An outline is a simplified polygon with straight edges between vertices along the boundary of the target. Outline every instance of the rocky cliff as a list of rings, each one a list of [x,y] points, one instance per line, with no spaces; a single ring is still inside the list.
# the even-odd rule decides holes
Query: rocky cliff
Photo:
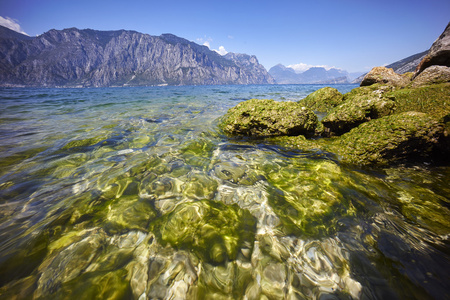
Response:
[[[70,87],[75,86],[88,87],[157,85],[205,85],[228,84],[270,84],[275,82],[254,56],[230,53],[225,57],[207,48],[171,34],[155,36],[127,30],[111,31],[81,30],[74,28],[59,30],[51,30],[39,36],[32,38],[13,32],[3,26],[0,31],[0,86],[55,86]]]

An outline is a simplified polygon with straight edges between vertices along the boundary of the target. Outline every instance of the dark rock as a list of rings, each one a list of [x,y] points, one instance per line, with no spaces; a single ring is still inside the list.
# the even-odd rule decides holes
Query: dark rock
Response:
[[[259,136],[302,135],[312,135],[317,125],[317,116],[311,110],[306,108],[295,102],[276,102],[273,100],[264,100],[252,99],[241,103],[230,109],[222,119],[219,126],[227,133],[232,135]]]
[[[420,63],[416,70],[415,77],[416,77],[426,69],[431,66],[436,65],[445,66],[450,67],[450,22],[440,36],[433,44],[430,49],[427,55],[423,59]]]
[[[443,66],[439,66],[435,65],[427,68],[416,77],[414,79],[411,84],[412,87],[416,87],[433,84],[437,84],[441,83],[448,82],[450,81],[450,67]]]
[[[375,67],[367,74],[365,76],[361,83],[361,86],[369,86],[373,84],[379,83],[384,84],[400,87],[406,86],[410,82],[407,78],[401,75],[394,72],[393,69],[384,67]]]

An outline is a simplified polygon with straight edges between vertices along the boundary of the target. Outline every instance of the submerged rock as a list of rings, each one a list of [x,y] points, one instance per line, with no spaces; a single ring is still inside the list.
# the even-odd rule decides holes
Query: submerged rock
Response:
[[[435,119],[426,114],[417,112],[406,112],[403,113],[385,117],[365,123],[345,134],[333,142],[332,150],[340,155],[343,161],[353,163],[365,165],[368,164],[386,164],[400,161],[408,158],[413,159],[432,157],[439,146],[439,141],[444,135],[444,126]]]
[[[378,83],[401,87],[406,86],[409,82],[408,76],[403,76],[396,73],[391,68],[381,67],[374,67],[363,79],[360,86],[369,86]]]
[[[204,200],[199,201],[184,203],[177,206],[173,212],[165,215],[152,224],[151,229],[163,244],[169,244],[176,248],[194,251],[201,258],[205,261],[216,264],[235,259],[238,250],[244,242],[253,244],[255,229],[255,221],[248,211],[239,209],[236,205],[228,205],[218,202]]]
[[[344,102],[331,111],[322,121],[322,123],[325,127],[325,131],[332,135],[340,135],[365,122],[388,115],[393,113],[395,108],[395,102],[384,95],[385,91],[391,88],[376,86],[374,87],[363,87],[357,88],[348,93],[344,97]]]
[[[312,135],[317,125],[317,117],[310,109],[303,107],[299,104],[294,102],[276,102],[273,100],[264,100],[252,99],[241,103],[230,109],[222,119],[219,126],[227,133],[233,135],[256,136],[262,137],[267,136],[294,135]]]
[[[339,105],[343,102],[343,96],[337,89],[329,87],[324,87],[312,93],[298,103],[312,110],[322,112],[328,112],[335,107]]]

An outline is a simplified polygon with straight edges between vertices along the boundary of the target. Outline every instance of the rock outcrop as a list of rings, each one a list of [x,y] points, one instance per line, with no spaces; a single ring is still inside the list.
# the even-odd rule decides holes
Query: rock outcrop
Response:
[[[386,90],[390,90],[390,88],[379,86],[357,88],[344,95],[344,102],[329,112],[329,113],[322,121],[327,135],[340,135],[365,122],[392,114],[395,108],[395,102],[385,96]]]
[[[416,77],[414,79],[411,83],[411,86],[416,87],[422,86],[447,82],[450,82],[450,67],[434,65],[436,66],[433,66],[429,67],[423,71]]]
[[[438,148],[440,139],[444,136],[444,126],[435,119],[427,114],[416,112],[406,112],[385,117],[365,123],[353,129],[334,142],[331,148],[341,156],[343,161],[356,164],[379,164],[381,165],[411,159],[430,158]]]
[[[409,161],[443,162],[450,154],[450,82],[420,86],[413,86],[412,82],[404,88],[379,83],[354,89],[343,96],[342,103],[331,109],[321,122],[317,122],[310,109],[301,106],[316,107],[339,95],[329,88],[319,90],[297,103],[289,102],[276,102],[272,100],[249,100],[231,108],[222,120],[220,126],[224,132],[233,136],[239,135],[266,138],[269,143],[274,143],[283,147],[307,152],[334,153],[341,162],[362,165],[384,165]],[[428,68],[430,72],[436,68]]]
[[[288,135],[286,136],[303,135],[313,135],[317,124],[317,116],[311,110],[306,108],[295,102],[276,102],[273,100],[264,100],[252,99],[241,103],[230,109],[222,119],[219,126],[227,133],[231,135],[238,135],[258,137],[275,136]]]
[[[74,28],[59,30],[51,30],[37,37],[31,38],[16,33],[12,35],[9,29],[1,28],[0,37],[0,85],[4,86],[85,87],[160,85],[269,84],[274,83],[273,79],[257,61],[256,57],[238,54],[225,57],[208,48],[170,34],[155,36],[127,30],[110,31],[82,30]]]
[[[298,103],[314,111],[323,112],[328,112],[343,102],[343,96],[337,89],[329,87],[324,87],[312,93]]]
[[[450,67],[450,22],[440,36],[433,44],[430,49],[427,55],[423,59],[420,63],[416,70],[415,77],[416,77],[421,73],[427,68],[434,65],[437,65]]]
[[[384,67],[374,67],[369,73],[365,75],[360,85],[363,86],[367,86],[378,83],[401,87],[406,86],[409,82],[408,78],[399,74],[395,73],[393,69]]]

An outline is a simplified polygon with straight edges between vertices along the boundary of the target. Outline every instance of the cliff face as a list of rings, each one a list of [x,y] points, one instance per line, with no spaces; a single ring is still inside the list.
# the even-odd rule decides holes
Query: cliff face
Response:
[[[109,31],[81,30],[74,28],[59,30],[51,30],[37,37],[31,38],[22,38],[16,34],[4,34],[10,29],[2,28],[0,32],[0,86],[66,86],[97,87],[108,86],[175,85],[256,84],[267,84],[275,82],[254,56],[231,54],[224,57],[206,47],[169,34],[153,36],[132,31]]]

